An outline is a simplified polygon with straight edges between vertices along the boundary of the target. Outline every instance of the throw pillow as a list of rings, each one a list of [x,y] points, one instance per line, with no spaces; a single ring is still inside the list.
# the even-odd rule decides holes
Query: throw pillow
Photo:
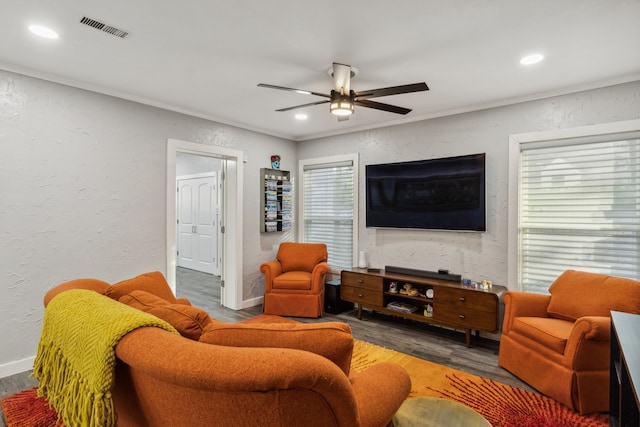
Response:
[[[122,303],[156,316],[172,325],[183,336],[190,339],[195,340],[199,339],[206,325],[215,322],[204,310],[188,305],[171,303],[153,294],[144,291],[136,290],[118,299]]]
[[[111,286],[105,293],[105,295],[113,299],[118,300],[123,296],[135,290],[140,290],[148,292],[164,299],[172,303],[176,303],[176,299],[171,289],[162,273],[157,271],[143,274],[136,277],[119,282]]]
[[[348,376],[349,373],[354,342],[350,326],[340,322],[329,322],[310,324],[290,324],[286,323],[268,324],[229,324],[221,322],[207,324],[199,341],[210,344],[239,347],[255,347],[288,348],[308,351],[322,356],[332,361]]]

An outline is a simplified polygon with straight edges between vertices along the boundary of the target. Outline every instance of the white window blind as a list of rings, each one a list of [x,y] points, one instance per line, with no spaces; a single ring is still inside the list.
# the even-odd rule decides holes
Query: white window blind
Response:
[[[338,270],[351,268],[353,263],[353,239],[354,207],[354,167],[352,161],[336,163],[308,165],[304,165],[303,188],[303,213],[304,229],[303,238],[304,242],[326,243],[328,251],[328,262],[332,270]]]
[[[519,236],[519,280],[525,292],[548,293],[548,288],[555,278],[567,269],[573,269],[633,278],[639,278],[640,246],[640,139],[632,138],[621,140],[614,135],[615,140],[598,142],[546,144],[524,148],[521,154]]]

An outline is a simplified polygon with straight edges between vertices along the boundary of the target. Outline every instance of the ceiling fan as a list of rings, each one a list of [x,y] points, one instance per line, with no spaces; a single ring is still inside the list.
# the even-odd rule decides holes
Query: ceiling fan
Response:
[[[404,115],[409,113],[411,109],[391,105],[369,100],[372,98],[430,90],[425,82],[404,85],[356,92],[350,89],[350,80],[355,74],[351,66],[334,62],[330,73],[333,77],[334,83],[334,89],[328,94],[261,83],[257,86],[267,88],[297,92],[303,94],[319,96],[328,99],[301,105],[275,110],[281,112],[328,103],[330,104],[330,112],[338,117],[338,121],[348,120],[349,116],[354,113],[355,105]]]

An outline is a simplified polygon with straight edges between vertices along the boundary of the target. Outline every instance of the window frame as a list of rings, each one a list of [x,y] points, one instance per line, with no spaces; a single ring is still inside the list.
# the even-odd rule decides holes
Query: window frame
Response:
[[[300,243],[305,241],[304,210],[305,195],[304,192],[304,168],[310,166],[325,166],[329,167],[333,164],[351,162],[353,166],[353,206],[352,239],[352,265],[356,265],[356,260],[358,249],[358,231],[359,227],[358,223],[359,213],[359,157],[358,153],[347,154],[298,160],[298,178],[300,182],[297,186],[299,190],[298,205],[298,235]],[[330,273],[334,274],[338,274],[341,272],[330,267]]]
[[[606,137],[615,138],[617,134],[621,134],[640,131],[640,119],[619,122],[598,124],[594,125],[529,133],[513,134],[509,136],[509,163],[508,180],[509,184],[508,197],[508,257],[507,261],[508,267],[508,279],[509,289],[523,291],[523,284],[519,282],[520,256],[520,208],[521,204],[520,195],[521,180],[520,176],[521,162],[521,154],[523,150],[534,145],[547,144],[560,146],[572,144],[573,140],[580,139],[580,143],[588,142],[589,138],[599,138]]]

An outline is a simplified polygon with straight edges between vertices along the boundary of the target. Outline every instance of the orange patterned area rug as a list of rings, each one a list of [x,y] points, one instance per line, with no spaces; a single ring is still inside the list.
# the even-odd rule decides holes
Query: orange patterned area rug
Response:
[[[43,397],[37,398],[37,386],[14,394],[4,398],[0,402],[7,427],[64,427],[62,421],[58,422],[57,412],[49,407],[47,400]]]
[[[548,397],[443,366],[388,349],[356,340],[351,368],[357,372],[377,363],[384,362],[397,363],[406,369],[412,379],[412,389],[409,397],[427,396],[450,399],[468,406],[483,416],[495,427],[594,427],[609,426],[608,416],[603,414],[593,414],[584,416]]]

